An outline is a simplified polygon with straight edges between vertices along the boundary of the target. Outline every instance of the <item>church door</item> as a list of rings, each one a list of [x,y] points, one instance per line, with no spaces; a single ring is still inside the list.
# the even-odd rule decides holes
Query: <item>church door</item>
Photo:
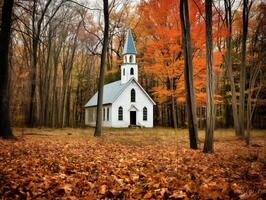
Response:
[[[136,125],[136,111],[130,111],[130,125]]]

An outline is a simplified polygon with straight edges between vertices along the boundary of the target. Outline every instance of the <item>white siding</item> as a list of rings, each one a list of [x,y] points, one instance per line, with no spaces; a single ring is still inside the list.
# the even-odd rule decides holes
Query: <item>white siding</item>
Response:
[[[146,127],[153,127],[153,104],[148,98],[146,95],[139,87],[135,82],[132,82],[123,92],[113,104],[112,107],[112,127],[128,127],[130,124],[130,112],[129,110],[133,104],[138,110],[137,111],[137,125],[143,126]],[[119,106],[123,106],[123,120],[121,121],[118,120],[118,110]],[[136,102],[131,102],[131,89],[134,88],[136,92]],[[147,106],[147,121],[143,121],[143,108]]]
[[[122,84],[127,83],[130,79],[134,77],[137,81],[138,79],[138,65],[134,63],[125,63],[127,64],[122,64],[121,67],[121,82]],[[130,73],[130,69],[133,68],[134,72],[134,73],[132,76]],[[125,76],[123,72],[123,71],[125,70]]]
[[[96,123],[96,116],[97,108],[95,107],[88,107],[90,108],[85,108],[85,125],[86,125],[90,126],[95,127]],[[104,127],[111,127],[112,123],[112,106],[110,105],[106,106],[103,106],[103,109],[105,109],[105,112],[104,111],[102,112],[103,114],[105,113],[105,120],[102,121],[103,128]],[[106,119],[108,119],[107,114],[108,114],[107,110],[109,107],[109,120]]]

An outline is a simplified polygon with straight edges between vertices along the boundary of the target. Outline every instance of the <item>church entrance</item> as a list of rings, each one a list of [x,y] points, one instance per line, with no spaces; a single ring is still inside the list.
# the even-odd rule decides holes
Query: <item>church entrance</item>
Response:
[[[136,111],[130,111],[130,125],[136,125]]]

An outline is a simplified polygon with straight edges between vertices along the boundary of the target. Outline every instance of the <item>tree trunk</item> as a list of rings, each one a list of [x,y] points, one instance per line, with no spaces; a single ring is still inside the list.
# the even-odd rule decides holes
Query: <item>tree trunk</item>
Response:
[[[247,109],[247,124],[246,131],[245,140],[247,147],[250,143],[250,128],[252,120],[251,113],[252,106],[251,103],[251,94],[248,94]]]
[[[171,98],[171,104],[172,112],[173,126],[176,130],[177,128],[177,123],[176,108],[176,99],[173,95],[174,89],[174,80],[172,79],[168,80],[170,81],[170,89],[172,93]]]
[[[232,24],[231,1],[229,0],[225,0],[224,5],[225,3],[225,5],[226,25],[229,31],[229,35],[226,40],[226,49],[227,47],[226,55],[226,59],[227,72],[231,88],[232,98],[232,107],[234,124],[236,136],[238,136],[240,135],[240,131],[239,118],[237,104],[236,91],[234,79],[233,75],[232,62]]]
[[[58,61],[58,57],[56,57],[58,56],[54,57],[54,61],[53,78],[52,95],[51,99],[52,101],[52,117],[51,122],[53,129],[56,125],[56,118],[57,120],[56,114],[57,116],[56,107],[57,109],[56,92],[57,77]]]
[[[186,93],[186,100],[188,116],[189,135],[190,141],[190,148],[195,149],[197,149],[197,143],[198,131],[197,124],[196,107],[194,91],[193,76],[192,55],[191,43],[190,30],[189,14],[188,5],[188,1],[186,0],[181,0],[180,3],[180,15],[182,30],[182,39],[183,53],[185,61],[184,70],[184,74]]]
[[[207,75],[206,73],[207,78],[206,87],[207,98],[206,113],[206,126],[205,139],[203,152],[205,153],[209,153],[213,152],[213,136],[215,121],[215,108],[214,99],[213,68],[213,52],[212,31],[212,0],[205,0],[206,25],[206,61],[207,67],[206,65],[207,71],[206,69]]]
[[[2,9],[2,18],[0,30],[0,85],[0,137],[1,137],[5,139],[10,139],[14,138],[10,125],[9,106],[8,84],[9,76],[9,53],[8,55],[11,36],[12,15],[12,11],[14,2],[13,0],[4,0],[3,6]]]
[[[245,95],[246,75],[246,45],[248,29],[248,21],[249,11],[248,7],[249,3],[249,0],[244,0],[243,3],[242,25],[242,42],[241,61],[240,81],[240,101],[239,116],[240,132],[240,136],[243,138],[245,134]]]
[[[45,5],[44,9],[41,14],[39,19],[37,20],[36,21],[36,16],[40,13],[37,13],[38,5],[37,0],[33,0],[32,17],[32,22],[31,20],[32,26],[32,56],[31,77],[31,84],[30,107],[28,123],[29,126],[40,125],[41,113],[41,96],[40,98],[41,92],[41,71],[40,67],[38,64],[38,49],[40,41],[40,38],[42,26],[41,26],[44,20],[45,15],[52,0],[48,0]]]
[[[98,92],[97,109],[97,113],[96,126],[94,136],[101,136],[102,128],[102,115],[103,105],[102,107],[103,101],[103,95],[104,79],[105,67],[106,63],[105,62],[107,51],[108,42],[109,28],[109,15],[108,4],[108,0],[103,0],[104,8],[104,37],[102,51],[101,55],[100,72],[98,87]]]

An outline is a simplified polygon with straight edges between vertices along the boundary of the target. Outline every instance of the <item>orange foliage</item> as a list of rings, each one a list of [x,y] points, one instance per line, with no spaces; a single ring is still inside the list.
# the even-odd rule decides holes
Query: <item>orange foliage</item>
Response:
[[[137,32],[138,38],[138,49],[141,53],[145,72],[152,75],[158,85],[152,89],[156,101],[160,103],[165,102],[173,95],[179,103],[185,103],[185,92],[183,72],[184,64],[182,53],[182,35],[179,17],[179,1],[171,0],[149,0],[151,1],[141,3],[139,9],[140,21],[135,31]],[[194,2],[190,1],[189,6],[193,55],[193,68],[194,80],[197,104],[200,105],[205,104],[206,94],[205,90],[206,80],[205,35],[205,23],[203,15],[204,11],[204,6],[203,2]],[[214,65],[219,66],[222,61],[222,53],[216,52],[214,54]],[[225,35],[226,30],[222,30],[217,28],[214,32],[214,37],[220,37]],[[175,81],[174,91],[171,91],[169,81]],[[220,71],[217,67],[214,72],[217,73]]]

